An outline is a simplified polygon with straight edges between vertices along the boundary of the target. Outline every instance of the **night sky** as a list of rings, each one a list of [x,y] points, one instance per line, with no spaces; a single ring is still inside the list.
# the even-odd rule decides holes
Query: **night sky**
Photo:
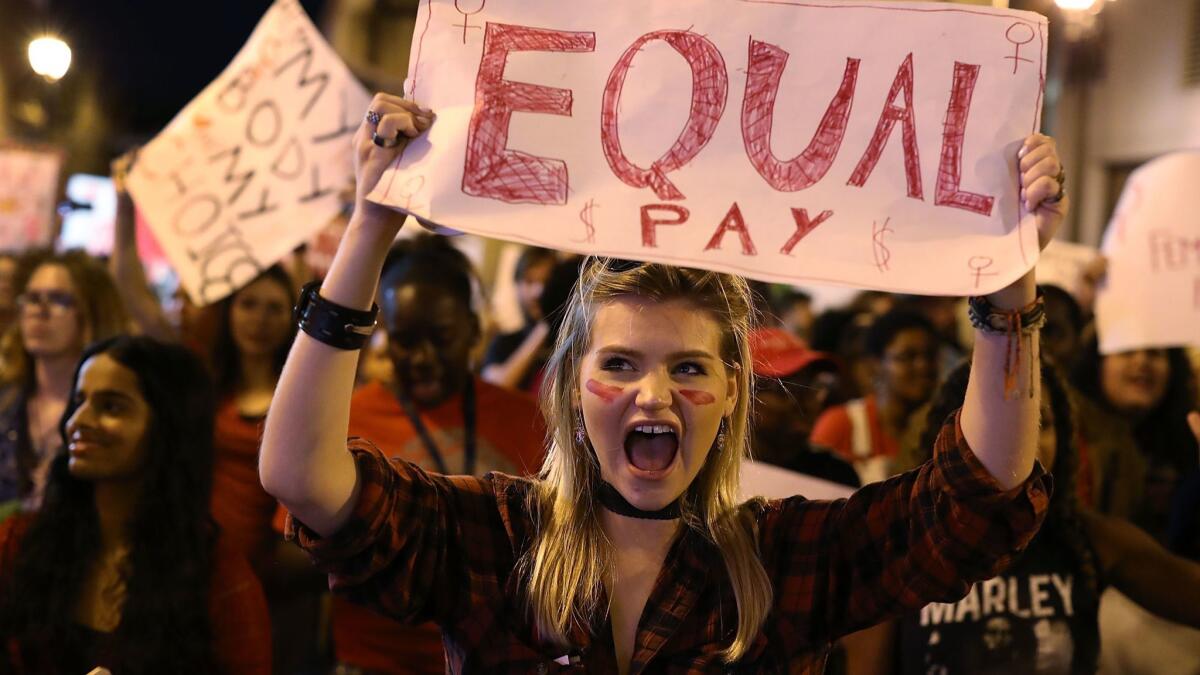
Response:
[[[118,135],[153,135],[227,66],[270,4],[269,0],[221,0],[206,2],[180,2],[157,0],[51,0],[49,24],[58,26],[74,50],[73,71],[76,67],[97,79],[104,110],[111,119]],[[316,21],[320,18],[324,0],[305,0],[301,3]]]

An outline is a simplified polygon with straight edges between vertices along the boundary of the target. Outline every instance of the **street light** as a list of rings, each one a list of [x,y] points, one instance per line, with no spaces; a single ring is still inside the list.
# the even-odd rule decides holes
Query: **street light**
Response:
[[[61,39],[50,36],[43,36],[31,41],[28,48],[28,57],[33,71],[50,82],[56,82],[64,76],[70,67],[72,55],[70,47]]]

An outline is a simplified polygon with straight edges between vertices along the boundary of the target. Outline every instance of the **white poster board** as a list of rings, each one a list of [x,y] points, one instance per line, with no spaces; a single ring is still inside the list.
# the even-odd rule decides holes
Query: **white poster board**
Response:
[[[787,283],[827,282],[916,293],[965,294],[989,292],[1015,280],[1037,261],[1037,229],[1019,208],[1016,153],[1023,139],[1038,128],[1043,88],[1047,19],[1034,13],[938,3],[805,2],[786,0],[422,0],[413,43],[407,94],[438,114],[428,134],[413,142],[370,197],[443,227],[553,248],[702,267]]]
[[[1200,174],[1200,150],[1170,154],[1151,161],[1134,172],[1128,180],[1103,240],[1102,250],[1108,261],[1106,276],[1097,294],[1096,315],[1101,354],[1109,354],[1136,349],[1200,345]]]
[[[206,305],[228,295],[320,231],[340,209],[338,194],[352,178],[352,136],[370,99],[368,94],[319,33],[296,0],[276,0],[227,69],[182,110],[160,134],[142,149],[128,180],[130,191],[181,278],[181,283],[195,302]]]
[[[1100,257],[1099,250],[1091,246],[1059,240],[1055,240],[1050,242],[1042,252],[1037,265],[1036,276],[1038,284],[1058,286],[1077,298],[1082,294],[1084,277],[1088,270]]]
[[[67,199],[76,207],[62,214],[62,226],[58,241],[59,247],[63,249],[80,248],[95,256],[106,256],[110,254],[113,245],[117,198],[111,177],[77,173],[68,178],[65,189]]]
[[[0,147],[0,249],[18,250],[49,245],[53,235],[55,207],[59,178],[63,157],[60,151],[4,142]]]
[[[759,495],[768,499],[782,499],[797,495],[816,500],[833,500],[848,497],[854,492],[852,488],[804,474],[794,472],[765,463],[747,460],[742,462],[741,473],[740,498],[744,501]]]

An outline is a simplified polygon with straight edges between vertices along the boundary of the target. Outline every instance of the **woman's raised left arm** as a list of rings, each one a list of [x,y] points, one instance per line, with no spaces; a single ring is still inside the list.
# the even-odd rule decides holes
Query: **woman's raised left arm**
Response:
[[[1019,331],[1008,335],[976,330],[971,372],[961,418],[964,436],[978,459],[1003,488],[1013,488],[1030,476],[1037,450],[1039,419],[1040,378],[1036,376],[1040,345],[1037,331]],[[1053,138],[1036,134],[1027,138],[1018,153],[1022,212],[1032,214],[1036,221],[1040,248],[1046,247],[1064,219],[1068,206],[1062,183],[1062,167]],[[1010,285],[985,297],[995,311],[1010,312],[1030,307],[1036,298],[1035,271],[1031,270]]]

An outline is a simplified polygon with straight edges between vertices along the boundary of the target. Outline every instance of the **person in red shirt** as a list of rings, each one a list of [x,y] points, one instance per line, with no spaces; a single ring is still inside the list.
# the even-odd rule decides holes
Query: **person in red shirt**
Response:
[[[479,321],[471,305],[472,270],[468,259],[443,237],[424,235],[403,241],[392,248],[381,282],[380,303],[395,375],[391,387],[373,381],[358,389],[351,400],[349,435],[374,439],[391,455],[435,472],[478,475],[493,471],[525,476],[540,468],[545,430],[533,398],[488,383],[470,373],[470,352],[479,336]],[[445,661],[440,632],[435,624],[404,625],[336,595],[331,608],[334,652],[339,664],[375,674],[445,673]]]
[[[37,513],[8,519],[0,531],[0,673],[74,675],[101,666],[117,673],[266,675],[271,671],[270,623],[261,586],[244,558],[222,538],[209,513],[214,405],[211,382],[199,360],[183,347],[143,337],[117,337],[86,349],[76,373],[60,432],[65,449],[53,459],[44,504]]]
[[[216,384],[218,401],[214,440],[215,456],[212,505],[213,515],[230,539],[264,577],[264,584],[275,574],[277,537],[270,524],[278,503],[262,489],[257,477],[258,451],[262,424],[272,399],[278,378],[296,331],[290,317],[297,294],[292,279],[281,266],[273,266],[247,285],[218,304],[215,340],[208,353]]]
[[[863,484],[885,479],[895,473],[893,464],[900,452],[902,441],[909,432],[915,412],[929,400],[938,384],[938,337],[932,324],[921,315],[903,310],[892,310],[875,320],[866,335],[866,355],[875,362],[875,389],[868,396],[826,409],[816,421],[811,436],[812,443],[832,448],[839,456],[853,463]]]

